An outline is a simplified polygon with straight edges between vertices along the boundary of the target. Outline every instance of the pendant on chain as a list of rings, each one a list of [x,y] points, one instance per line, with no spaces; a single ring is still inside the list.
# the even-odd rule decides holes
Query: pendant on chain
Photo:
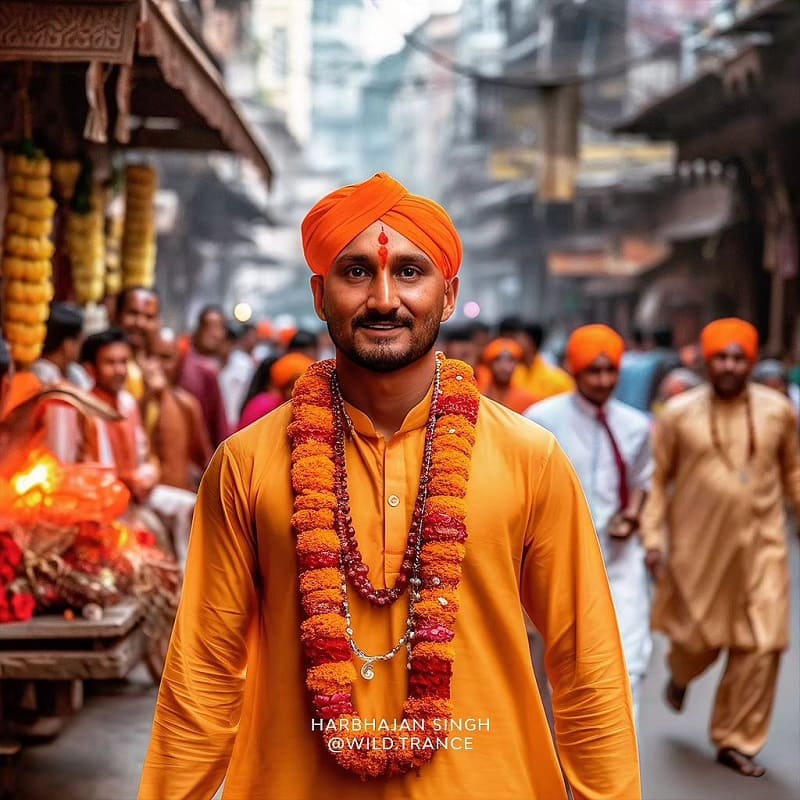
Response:
[[[369,681],[373,679],[375,674],[374,666],[372,661],[365,662],[360,671],[361,676],[365,679]]]

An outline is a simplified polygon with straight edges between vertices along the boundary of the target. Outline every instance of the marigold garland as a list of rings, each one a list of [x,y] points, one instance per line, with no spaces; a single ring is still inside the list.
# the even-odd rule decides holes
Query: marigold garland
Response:
[[[358,718],[352,695],[357,674],[346,630],[340,572],[341,542],[334,526],[331,497],[335,499],[334,422],[331,378],[335,365],[331,360],[314,364],[296,384],[293,395],[293,419],[288,430],[292,445],[291,479],[295,497],[292,525],[296,535],[302,609],[304,613],[301,635],[308,665],[306,683],[313,696],[314,711],[320,719],[337,723],[322,734],[326,743]],[[421,574],[421,599],[415,606],[416,629],[411,655],[408,695],[403,707],[403,719],[411,724],[451,720],[450,686],[454,659],[454,625],[459,605],[457,593],[466,541],[465,500],[480,397],[471,368],[462,362],[441,359],[441,388],[434,431],[428,498],[422,523]],[[391,732],[395,746],[383,749],[343,750],[332,753],[339,765],[364,779],[400,775],[424,765],[433,757],[436,749],[408,749],[400,744],[401,733]]]

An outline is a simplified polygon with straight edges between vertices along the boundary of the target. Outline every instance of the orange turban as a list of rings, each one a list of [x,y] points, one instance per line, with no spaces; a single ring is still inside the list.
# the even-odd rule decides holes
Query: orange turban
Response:
[[[314,273],[325,275],[340,252],[367,227],[380,220],[407,238],[427,255],[448,280],[457,274],[462,261],[462,245],[458,234],[447,212],[438,204],[426,198],[410,194],[404,186],[385,173],[379,173],[363,183],[343,187],[325,196],[309,211],[302,224],[303,249],[307,262]]]
[[[490,364],[496,360],[500,355],[507,352],[518,361],[521,361],[523,357],[523,351],[520,345],[514,340],[507,338],[498,338],[489,343],[484,349],[482,359],[486,364]]]
[[[270,372],[270,381],[274,387],[280,391],[287,389],[295,379],[299,378],[314,361],[309,357],[302,353],[294,352],[286,355],[278,359],[273,365]]]
[[[715,321],[706,326],[701,333],[701,345],[704,358],[708,360],[731,345],[739,345],[751,362],[755,362],[758,354],[759,340],[756,328],[747,321],[737,318],[724,318]]]
[[[593,324],[577,328],[571,335],[567,344],[566,357],[569,368],[573,375],[577,375],[588,367],[601,355],[607,356],[615,367],[619,367],[625,347],[622,337],[610,327],[602,324]]]

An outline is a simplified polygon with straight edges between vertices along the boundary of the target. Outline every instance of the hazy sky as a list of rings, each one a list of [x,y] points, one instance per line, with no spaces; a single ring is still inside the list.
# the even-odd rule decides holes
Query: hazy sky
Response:
[[[462,0],[373,0],[363,0],[365,19],[365,34],[362,46],[362,51],[367,59],[377,59],[400,49],[403,44],[403,35],[426,18],[430,13],[444,13],[455,10],[462,4]]]

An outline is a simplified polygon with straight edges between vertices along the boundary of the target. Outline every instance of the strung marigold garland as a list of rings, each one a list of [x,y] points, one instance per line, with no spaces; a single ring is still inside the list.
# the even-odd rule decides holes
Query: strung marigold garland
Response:
[[[295,495],[293,521],[300,574],[301,603],[305,618],[301,625],[301,638],[308,663],[306,683],[313,696],[313,706],[318,719],[337,723],[322,733],[326,743],[340,731],[358,729],[352,721],[358,717],[352,695],[356,674],[345,617],[342,581],[342,543],[334,525],[334,513],[337,506],[334,457],[335,425],[331,379],[335,364],[330,360],[313,365],[296,383],[293,394],[293,420],[288,430],[292,446],[291,480]],[[458,590],[467,534],[465,497],[470,471],[480,397],[471,369],[461,361],[441,360],[441,394],[437,406],[427,500],[422,525],[420,598],[414,605],[414,637],[411,649],[408,696],[403,707],[403,718],[412,730],[417,722],[432,731],[434,721],[449,722],[452,716],[450,688],[455,650],[452,644],[458,605]],[[339,765],[363,778],[400,775],[426,764],[436,749],[407,749],[398,741],[404,734],[390,731],[394,746],[381,749],[345,749],[332,753]]]

